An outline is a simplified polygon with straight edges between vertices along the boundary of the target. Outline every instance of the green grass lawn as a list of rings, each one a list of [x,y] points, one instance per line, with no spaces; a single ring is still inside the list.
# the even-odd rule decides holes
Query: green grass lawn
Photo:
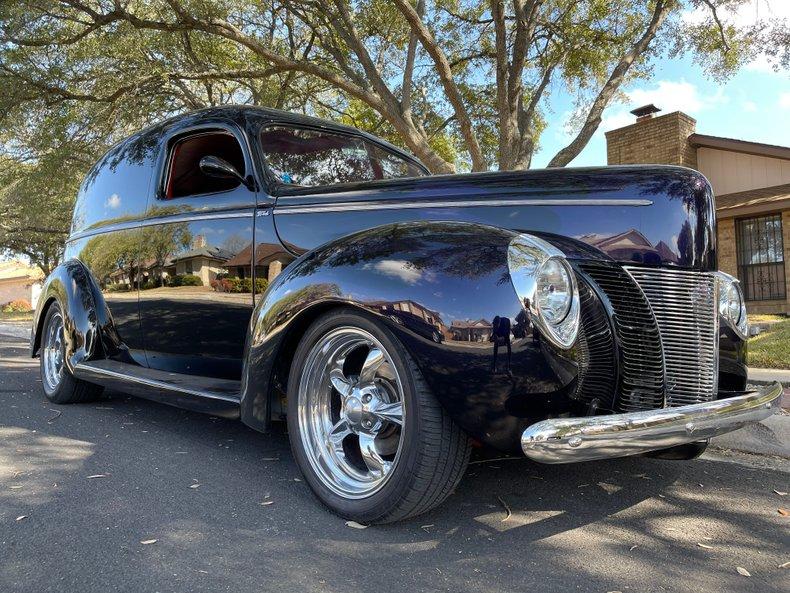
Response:
[[[783,320],[771,326],[770,330],[751,338],[748,345],[748,367],[790,369],[790,319],[783,318]],[[749,322],[753,322],[752,315]]]

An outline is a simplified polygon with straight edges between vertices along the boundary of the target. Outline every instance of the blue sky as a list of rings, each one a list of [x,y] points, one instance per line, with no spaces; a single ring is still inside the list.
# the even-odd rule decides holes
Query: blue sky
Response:
[[[785,146],[790,146],[790,71],[774,72],[763,58],[744,66],[733,78],[721,83],[712,80],[688,56],[674,60],[664,59],[656,62],[652,77],[648,80],[641,80],[623,89],[627,99],[611,106],[605,111],[602,124],[583,152],[572,162],[570,166],[606,165],[605,131],[633,123],[635,119],[629,110],[652,102],[665,113],[681,110],[697,120],[697,132],[701,133]],[[548,113],[549,125],[541,139],[541,146],[533,161],[533,167],[544,167],[553,155],[573,137],[566,124],[574,107],[568,97],[557,88],[551,101],[552,113]],[[790,0],[771,0],[770,7],[775,16],[790,17]],[[762,0],[762,10],[766,10],[766,1]],[[740,17],[748,20],[749,13]]]

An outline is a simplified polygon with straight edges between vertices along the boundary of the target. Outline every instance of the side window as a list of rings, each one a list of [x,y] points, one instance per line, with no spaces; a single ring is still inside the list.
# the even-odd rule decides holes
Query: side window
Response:
[[[143,215],[147,204],[149,187],[159,151],[158,136],[155,130],[147,134],[135,137],[115,147],[102,157],[86,177],[79,191],[75,205],[71,232],[76,233],[114,223],[135,220]]]
[[[238,180],[227,178],[208,177],[200,170],[199,163],[202,158],[208,156],[218,157],[233,165],[244,177],[245,171],[243,152],[237,140],[232,134],[221,130],[201,133],[177,140],[172,146],[170,150],[165,187],[165,199],[233,190],[239,184]]]
[[[260,134],[261,146],[268,167],[273,177],[281,183],[307,187],[321,186],[352,182],[401,177],[413,177],[425,175],[419,167],[403,158],[361,138],[320,130],[311,130],[278,126],[264,128]]]

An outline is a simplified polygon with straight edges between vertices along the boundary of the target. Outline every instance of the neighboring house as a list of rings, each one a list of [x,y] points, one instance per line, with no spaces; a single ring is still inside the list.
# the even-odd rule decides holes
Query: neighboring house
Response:
[[[583,235],[578,238],[583,241],[604,251],[613,258],[632,258],[636,253],[641,257],[641,261],[649,261],[649,254],[656,253],[664,260],[676,262],[679,257],[664,241],[660,241],[654,246],[642,233],[635,229],[631,229],[625,232],[610,236],[606,236],[594,234]]]
[[[608,164],[675,164],[697,169],[707,177],[714,190],[718,223],[718,268],[740,278],[750,313],[790,313],[790,274],[787,269],[790,258],[790,148],[695,133],[696,121],[681,111],[655,117],[659,110],[653,104],[631,111],[637,118],[636,123],[606,133]]]
[[[211,280],[216,279],[217,275],[227,273],[226,263],[234,254],[220,247],[207,245],[200,247],[196,247],[178,254],[165,264],[165,272],[170,275],[179,275],[190,274],[200,277],[204,286],[209,286]]]
[[[43,274],[40,269],[29,266],[18,260],[0,262],[0,306],[15,300],[23,300],[29,302],[34,309],[40,293]]]
[[[270,282],[274,280],[285,267],[295,259],[292,255],[285,253],[279,244],[259,243],[256,249],[255,274],[257,278],[264,278]],[[248,278],[252,276],[252,259],[251,255],[252,245],[249,245],[224,263],[229,274],[241,278]]]
[[[487,342],[491,336],[493,328],[492,324],[484,319],[479,319],[474,321],[466,320],[454,320],[451,325],[452,338],[457,341],[480,342]]]

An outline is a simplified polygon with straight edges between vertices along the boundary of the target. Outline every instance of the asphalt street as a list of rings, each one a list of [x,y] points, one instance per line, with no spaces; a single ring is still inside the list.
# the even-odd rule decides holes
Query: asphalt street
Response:
[[[183,411],[112,392],[100,403],[54,407],[41,394],[37,360],[26,359],[26,341],[0,334],[0,592],[90,592],[291,591],[352,592],[437,591],[510,592],[777,592],[790,590],[790,552],[790,518],[780,513],[790,502],[790,463],[779,459],[717,452],[687,463],[634,458],[565,466],[541,466],[522,459],[495,460],[478,453],[457,491],[438,510],[401,524],[355,529],[321,507],[302,480],[291,457],[284,429],[262,436],[239,423]]]

